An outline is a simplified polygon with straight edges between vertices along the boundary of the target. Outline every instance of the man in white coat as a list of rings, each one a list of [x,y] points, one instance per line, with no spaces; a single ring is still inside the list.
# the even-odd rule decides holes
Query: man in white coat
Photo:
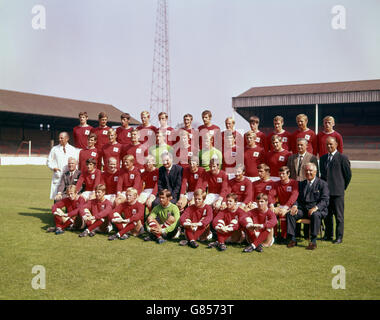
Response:
[[[50,195],[50,199],[54,199],[57,193],[57,190],[60,183],[61,178],[64,172],[68,170],[68,160],[70,157],[74,158],[78,161],[79,157],[79,153],[80,149],[78,149],[68,143],[69,139],[69,136],[67,132],[61,132],[59,135],[59,145],[54,146],[51,150],[48,157],[47,161],[47,165],[53,172]]]

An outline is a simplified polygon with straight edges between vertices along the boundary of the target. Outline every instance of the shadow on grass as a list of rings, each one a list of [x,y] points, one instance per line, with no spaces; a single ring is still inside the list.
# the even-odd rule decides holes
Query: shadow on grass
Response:
[[[54,218],[52,214],[51,215],[50,210],[33,208],[33,209],[38,210],[45,211],[43,212],[19,212],[18,214],[23,216],[30,217],[34,217],[39,219],[45,224],[47,224],[43,227],[40,228],[46,231],[48,227],[53,226],[54,226]]]

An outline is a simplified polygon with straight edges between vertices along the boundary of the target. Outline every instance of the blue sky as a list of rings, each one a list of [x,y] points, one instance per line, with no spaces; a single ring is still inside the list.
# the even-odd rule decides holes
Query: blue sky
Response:
[[[380,1],[277,0],[169,0],[169,36],[170,48],[172,124],[180,122],[184,113],[191,112],[197,122],[201,121],[200,113],[206,108],[214,112],[214,122],[223,127],[225,118],[232,113],[232,98],[254,86],[260,86],[375,79],[380,77]],[[156,0],[0,0],[0,88],[111,104],[137,118],[142,110],[149,109],[155,27]],[[31,23],[33,16],[31,10],[37,3],[46,7],[46,30],[33,30]],[[346,10],[346,30],[334,30],[330,24],[334,16],[330,11],[334,5],[343,5]],[[248,124],[237,114],[237,127],[244,129],[248,128]]]

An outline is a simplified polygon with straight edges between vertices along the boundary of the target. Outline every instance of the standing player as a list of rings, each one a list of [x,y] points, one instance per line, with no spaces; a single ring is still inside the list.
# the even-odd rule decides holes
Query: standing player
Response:
[[[158,168],[162,166],[162,163],[161,158],[162,154],[169,152],[173,155],[173,148],[169,145],[166,142],[166,137],[162,131],[158,131],[156,135],[156,144],[150,147],[148,151],[150,155],[154,156],[155,157],[156,165]]]
[[[259,180],[258,169],[257,170],[258,165],[265,162],[265,153],[264,149],[256,145],[256,134],[252,131],[248,131],[245,136],[246,142],[247,140],[247,145],[244,152],[244,163],[246,170],[245,176],[253,182]]]
[[[286,166],[282,166],[279,170],[280,181],[276,182],[275,183],[272,189],[269,193],[269,196],[272,200],[270,206],[271,209],[280,220],[281,235],[278,235],[277,228],[274,229],[274,234],[276,238],[276,242],[279,244],[286,242],[287,236],[286,229],[287,231],[286,215],[290,210],[290,209],[296,201],[299,195],[298,184],[297,180],[290,179],[290,169]],[[278,206],[274,207],[274,203],[278,203]]]
[[[212,115],[211,111],[207,110],[206,110],[202,112],[202,119],[204,124],[198,127],[199,143],[199,149],[201,150],[203,147],[203,139],[204,141],[206,134],[208,139],[209,137],[211,140],[211,147],[215,146],[218,148],[217,149],[221,150],[221,139],[220,135],[221,135],[220,127],[216,125],[212,124]]]
[[[310,153],[317,155],[317,137],[314,131],[310,129],[307,127],[308,121],[308,117],[304,114],[299,114],[296,118],[296,123],[297,121],[298,128],[292,135],[292,151],[293,153],[297,153],[297,149],[296,142],[297,144],[297,139],[301,138],[305,138],[308,141],[307,150]]]
[[[285,150],[282,146],[282,141],[280,137],[276,135],[273,135],[271,141],[272,139],[272,147],[273,151],[268,152],[266,155],[266,164],[270,167],[271,179],[275,181],[281,180],[278,176],[279,174],[279,169],[287,164],[288,159],[291,154],[288,150]]]
[[[95,159],[98,164],[99,160],[99,156],[100,156],[96,147],[95,147],[97,140],[97,136],[95,133],[91,133],[88,137],[87,147],[83,149],[79,152],[79,169],[84,172],[86,169],[87,171],[86,165],[86,161],[90,158],[91,158]]]
[[[256,137],[255,141],[257,146],[261,147],[262,148],[266,151],[268,150],[266,142],[266,137],[264,133],[260,131],[258,127],[259,127],[260,119],[256,116],[251,116],[249,119],[250,131],[252,131],[255,133]],[[244,142],[246,143],[247,141],[245,137],[244,138]]]
[[[190,158],[194,156],[198,156],[198,150],[194,147],[195,143],[191,144],[190,134],[186,131],[184,130],[180,130],[179,133],[179,140],[173,147],[173,154],[175,154],[175,163],[180,165],[183,169],[189,166],[188,162]]]
[[[225,243],[228,242],[236,243],[240,243],[243,239],[242,233],[240,229],[239,223],[239,219],[245,212],[237,206],[237,195],[232,193],[231,193],[226,196],[227,201],[227,208],[219,212],[215,217],[212,223],[213,227],[217,233],[217,241],[209,244],[207,248],[212,248],[217,247],[221,251],[225,251],[227,248]]]
[[[91,237],[95,236],[95,231],[99,229],[102,231],[109,231],[110,225],[108,221],[108,217],[112,211],[112,205],[110,201],[105,198],[106,186],[99,184],[95,189],[96,198],[88,201],[79,209],[79,213],[85,223],[86,223],[87,227],[78,237],[85,237],[89,236]]]
[[[55,227],[51,227],[47,229],[47,232],[55,232],[55,234],[62,234],[66,228],[74,224],[76,218],[79,214],[79,208],[85,204],[84,198],[80,197],[77,192],[75,185],[69,185],[66,190],[67,197],[55,203],[52,208],[52,212],[54,216]],[[66,213],[61,210],[66,207]]]
[[[130,119],[131,118],[129,114],[130,113],[124,113],[122,114],[121,115],[121,126],[120,126],[116,129],[117,141],[119,143],[123,145],[129,145],[131,142],[131,132],[134,128],[129,125]]]
[[[171,146],[174,144],[175,140],[175,135],[174,128],[170,127],[168,124],[168,114],[165,112],[161,112],[158,114],[158,118],[160,125],[160,126],[157,130],[156,134],[159,132],[161,132],[165,138],[165,143]]]
[[[139,140],[142,145],[148,149],[152,146],[155,145],[155,135],[157,131],[157,128],[150,123],[150,114],[148,111],[144,111],[140,113],[142,124],[136,128],[139,132]]]
[[[179,222],[180,217],[180,213],[178,207],[171,202],[172,198],[171,192],[166,189],[159,191],[159,204],[155,206],[150,214],[147,218],[146,229],[149,235],[143,240],[148,241],[154,240],[160,244],[173,237],[177,234],[177,229]]]
[[[191,248],[196,248],[199,246],[196,241],[203,236],[204,234],[206,238],[209,234],[209,226],[213,219],[213,215],[211,207],[205,204],[204,201],[206,197],[206,194],[203,190],[199,189],[194,192],[194,204],[186,208],[186,209],[180,218],[180,224],[183,226],[185,234],[187,240],[180,241],[180,245],[184,246],[188,244]]]
[[[108,136],[109,142],[103,146],[100,157],[98,163],[98,168],[100,169],[103,162],[103,171],[107,171],[107,166],[108,160],[111,156],[117,160],[117,164],[118,170],[120,167],[120,157],[122,146],[121,144],[117,142],[117,139],[116,130],[115,130],[111,128],[108,132]]]
[[[275,215],[268,207],[268,195],[261,193],[255,198],[259,208],[257,208],[245,213],[240,217],[239,222],[243,229],[247,237],[247,241],[251,244],[245,248],[242,252],[250,252],[254,251],[261,252],[263,251],[263,245],[265,241],[270,235],[271,231],[277,224],[277,220]]]
[[[114,223],[118,230],[117,233],[108,237],[110,241],[117,239],[124,240],[130,238],[128,233],[132,233],[132,235],[137,236],[141,231],[143,227],[144,211],[144,206],[140,203],[137,200],[138,193],[136,189],[132,188],[128,188],[126,192],[126,202],[118,205],[111,213],[109,218],[112,223]]]
[[[91,132],[96,134],[97,136],[97,141],[95,146],[99,152],[97,153],[101,153],[102,149],[103,146],[109,142],[108,133],[109,129],[111,128],[107,126],[108,117],[106,113],[104,112],[100,112],[98,116],[99,126],[97,127],[92,129]]]
[[[192,149],[197,150],[198,148],[198,131],[192,127],[193,116],[190,114],[185,114],[183,118],[184,126],[178,130],[177,135],[181,136],[181,132],[186,131],[188,134],[188,142],[191,146]],[[178,137],[177,140],[178,142]]]
[[[274,131],[270,133],[267,137],[267,145],[269,150],[267,151],[273,151],[272,145],[272,141],[271,139],[273,135],[276,135],[280,137],[282,142],[282,147],[286,150],[291,151],[292,144],[291,141],[291,134],[287,131],[283,129],[284,121],[283,117],[281,116],[276,116],[273,120],[274,127]]]
[[[341,135],[333,129],[335,125],[335,121],[334,117],[330,116],[326,116],[323,120],[323,131],[320,131],[317,136],[318,140],[318,151],[319,157],[322,157],[323,155],[328,153],[328,151],[326,147],[326,141],[328,137],[334,137],[337,142],[337,149],[342,155],[343,151],[343,139]]]
[[[75,127],[74,126],[73,132],[74,146],[77,148],[81,149],[85,149],[87,146],[88,137],[90,134],[93,127],[87,124],[88,118],[87,112],[80,112],[79,115],[79,125]]]
[[[223,160],[222,152],[218,149],[213,146],[212,145],[212,136],[209,134],[205,134],[203,137],[203,147],[198,154],[199,156],[200,165],[207,171],[211,170],[210,169],[210,162],[212,158],[217,158],[220,166],[220,168]]]

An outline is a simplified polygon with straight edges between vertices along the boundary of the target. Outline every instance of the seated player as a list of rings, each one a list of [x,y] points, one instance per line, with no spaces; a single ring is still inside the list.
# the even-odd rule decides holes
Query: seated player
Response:
[[[87,227],[83,232],[79,234],[79,237],[95,236],[95,231],[99,230],[103,232],[109,232],[111,228],[108,220],[110,215],[112,211],[112,205],[109,200],[105,199],[106,187],[100,183],[95,189],[96,198],[88,201],[79,209],[79,213],[85,223]]]
[[[221,252],[227,249],[225,242],[241,243],[244,237],[240,229],[239,223],[239,219],[245,212],[237,206],[237,196],[238,195],[231,193],[226,196],[227,208],[226,208],[218,213],[213,220],[212,225],[214,229],[217,233],[217,241],[209,244],[207,248],[212,248],[217,247]]]
[[[141,177],[140,170],[134,166],[135,158],[131,155],[126,155],[123,159],[123,167],[120,173],[117,185],[117,196],[115,202],[116,206],[125,201],[125,191],[130,187],[135,188],[140,194],[142,187]]]
[[[211,205],[214,211],[214,216],[219,209],[224,209],[224,207],[221,207],[224,199],[228,192],[228,180],[227,175],[224,171],[219,169],[220,162],[218,158],[211,158],[210,164],[211,170],[204,173],[201,181],[197,184],[196,189],[200,188],[205,191],[208,187],[208,192],[207,196],[205,200],[205,204]]]
[[[158,189],[158,177],[159,173],[158,168],[155,167],[155,158],[150,154],[146,159],[145,170],[141,175],[142,185],[142,191],[138,199],[139,202],[146,205],[149,211],[151,211],[153,202],[156,198],[156,196]]]
[[[187,205],[194,205],[194,192],[197,185],[200,186],[202,185],[202,178],[204,174],[205,170],[199,166],[199,158],[195,156],[188,158],[189,167],[183,169],[182,183],[180,193],[180,198],[177,203],[177,205],[182,212]]]
[[[69,185],[66,190],[67,197],[55,203],[52,208],[52,212],[54,216],[55,227],[51,227],[47,229],[47,232],[55,232],[55,234],[62,234],[67,227],[73,226],[75,221],[79,214],[79,208],[86,203],[85,202],[84,198],[80,197],[77,192],[75,185]],[[66,213],[61,209],[66,208]]]
[[[177,233],[177,229],[179,224],[180,214],[178,207],[175,204],[171,203],[172,197],[171,192],[166,189],[159,191],[159,199],[160,203],[152,209],[152,211],[147,218],[146,225],[146,229],[149,235],[143,240],[147,241],[151,241],[155,240],[158,244],[162,244],[168,239],[173,238]]]
[[[105,198],[111,202],[114,205],[117,193],[117,185],[120,174],[120,172],[118,169],[118,165],[117,159],[113,158],[115,157],[110,157],[109,159],[108,157],[108,162],[106,168],[108,169],[102,173],[101,180],[101,184],[105,185],[106,187],[106,193]]]
[[[103,171],[107,171],[107,166],[108,160],[111,156],[117,160],[117,167],[119,170],[120,166],[120,158],[122,146],[119,142],[118,144],[117,140],[116,130],[111,128],[108,132],[108,134],[109,142],[102,147],[102,149],[98,163],[98,169],[101,169],[103,163]]]
[[[290,210],[290,209],[297,200],[299,192],[298,189],[298,183],[296,180],[290,179],[290,169],[286,166],[282,166],[279,171],[280,181],[276,182],[273,187],[269,194],[269,198],[272,199],[270,204],[270,208],[280,220],[281,236],[277,236],[277,228],[274,229],[274,234],[276,238],[276,242],[279,244],[285,243],[287,238],[287,228],[286,215]],[[274,199],[277,199],[278,206],[275,207],[274,204],[277,201]]]
[[[206,197],[206,193],[202,189],[194,190],[194,204],[187,207],[183,213],[180,218],[180,224],[183,226],[185,235],[187,240],[180,241],[180,245],[184,246],[188,244],[191,248],[196,248],[199,246],[196,241],[202,237],[203,234],[205,239],[210,234],[210,230],[209,225],[212,221],[213,217],[213,213],[211,207],[205,204],[204,201]]]
[[[274,130],[267,137],[267,145],[269,149],[268,151],[273,151],[272,140],[271,140],[273,135],[277,135],[281,138],[282,146],[285,150],[291,151],[292,144],[291,141],[291,134],[287,131],[283,129],[284,122],[284,118],[281,116],[276,116],[273,120]]]
[[[139,235],[142,228],[143,228],[144,210],[144,206],[140,203],[137,200],[138,193],[136,189],[132,188],[128,188],[126,192],[126,202],[118,205],[112,212],[109,217],[110,222],[114,223],[118,230],[117,233],[108,237],[108,240],[113,240],[117,239],[124,240],[129,238],[129,232],[134,236]]]
[[[244,176],[245,174],[245,166],[239,163],[235,169],[235,178],[228,181],[229,187],[229,193],[233,193],[237,195],[237,206],[245,211],[249,209],[247,206],[252,200],[252,184],[250,180]]]
[[[272,147],[272,151],[268,152],[266,155],[266,161],[265,163],[270,167],[271,179],[274,181],[279,181],[280,179],[278,176],[279,172],[279,168],[283,167],[281,166],[286,166],[288,159],[291,154],[292,153],[287,150],[285,150],[282,146],[282,142],[281,137],[277,136],[278,135],[273,135],[271,139]]]
[[[76,185],[77,191],[78,192],[80,191],[83,185],[83,183],[85,184],[85,188],[81,195],[86,201],[90,199],[94,199],[95,197],[95,190],[96,186],[100,184],[101,180],[101,172],[100,170],[96,168],[96,160],[92,158],[88,158],[90,159],[87,159],[86,164],[87,169],[79,178]]]
[[[246,145],[244,152],[244,163],[246,170],[245,176],[253,182],[259,180],[258,170],[257,168],[259,164],[265,163],[265,152],[263,148],[257,145],[255,140],[257,135],[252,131],[248,131],[245,135]]]
[[[272,228],[274,228],[277,224],[277,220],[275,215],[268,207],[268,195],[261,193],[257,196],[256,200],[258,207],[244,214],[240,217],[239,222],[245,233],[248,241],[251,244],[245,248],[242,252],[250,252],[254,251],[261,252],[263,251],[263,244],[270,234]]]
[[[249,206],[250,209],[257,208],[257,204],[256,204],[255,200],[259,193],[263,193],[269,195],[269,193],[272,189],[274,185],[274,181],[270,179],[270,170],[269,166],[264,163],[258,166],[258,172],[260,180],[256,181],[252,184],[252,201],[253,201]]]
[[[99,160],[99,156],[98,151],[95,145],[97,141],[97,136],[95,133],[91,133],[88,137],[87,147],[86,148],[81,150],[79,154],[79,169],[83,172],[87,170],[86,163],[86,161],[90,158],[96,159],[97,164]]]

